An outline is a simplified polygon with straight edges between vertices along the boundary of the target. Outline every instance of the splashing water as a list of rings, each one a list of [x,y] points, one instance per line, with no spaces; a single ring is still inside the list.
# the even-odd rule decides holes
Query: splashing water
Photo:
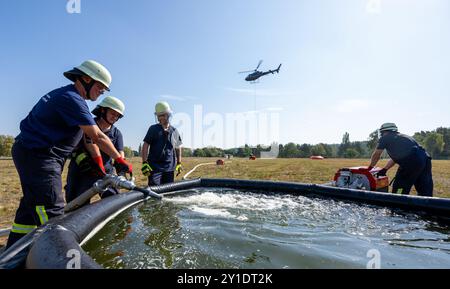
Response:
[[[384,208],[328,199],[311,198],[286,194],[266,195],[226,189],[194,189],[166,198],[161,202],[151,201],[132,208],[122,213],[85,244],[84,249],[98,262],[106,268],[365,268],[369,261],[368,252],[374,249],[380,251],[380,268],[450,268],[450,249],[449,228],[413,214]]]

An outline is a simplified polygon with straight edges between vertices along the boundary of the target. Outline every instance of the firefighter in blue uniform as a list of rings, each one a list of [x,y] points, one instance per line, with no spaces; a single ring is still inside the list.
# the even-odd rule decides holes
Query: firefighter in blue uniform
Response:
[[[99,151],[95,144],[92,144],[84,137],[72,155],[72,159],[70,163],[67,178],[67,185],[65,186],[66,198],[66,203],[70,202],[93,186],[96,181],[100,179],[106,174],[114,174],[114,169],[111,157],[104,153]],[[113,125],[124,115],[125,106],[121,100],[111,96],[103,98],[102,102],[91,112],[96,116],[94,119],[101,131],[109,137],[117,151],[124,157],[124,150],[123,137],[121,131]],[[111,196],[119,193],[118,189],[110,187],[100,194],[101,198]]]
[[[66,160],[70,155],[84,133],[103,151],[115,160],[115,166],[117,170],[130,172],[133,168],[118,152],[109,138],[99,129],[90,113],[86,100],[94,101],[109,88],[111,81],[111,75],[105,67],[94,61],[88,60],[72,70],[65,72],[64,76],[74,83],[52,91],[40,99],[25,119],[21,121],[19,133],[12,148],[12,155],[20,180],[23,193],[8,240],[7,247],[9,247],[36,227],[46,223],[49,219],[63,214],[65,205],[63,196],[61,175]]]
[[[391,158],[386,165],[377,175],[386,175],[386,172],[396,164],[399,165],[393,185],[393,193],[405,194],[409,194],[413,184],[416,189],[419,196],[433,196],[432,162],[430,156],[412,137],[399,133],[397,126],[393,123],[384,123],[379,130],[381,136],[376,149],[372,155],[370,166],[367,168],[370,170],[376,165],[385,149]]]
[[[182,143],[180,135],[177,129],[170,125],[169,119],[170,119],[172,112],[171,108],[167,102],[158,102],[155,107],[155,116],[157,117],[158,123],[150,127],[144,139],[144,143],[142,148],[141,155],[143,163],[142,170],[141,168],[143,174],[148,177],[148,186],[165,184],[174,182],[174,172],[176,171],[178,176],[180,174],[182,169],[181,160],[181,145]]]

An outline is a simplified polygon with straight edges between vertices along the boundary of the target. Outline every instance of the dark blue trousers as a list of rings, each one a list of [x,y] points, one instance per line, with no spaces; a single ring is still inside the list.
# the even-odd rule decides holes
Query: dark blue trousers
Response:
[[[95,182],[101,178],[97,176],[93,176],[88,173],[81,172],[76,162],[72,160],[69,165],[68,175],[67,176],[67,182],[65,187],[66,199],[67,204],[85,192],[93,186]],[[101,199],[120,193],[117,189],[113,188],[109,188],[100,195]],[[88,202],[83,205],[89,204],[89,200]]]
[[[150,176],[148,178],[148,185],[151,186],[160,185],[174,182],[174,171],[166,172],[158,172],[152,171]]]
[[[410,157],[406,160],[401,162],[397,171],[393,185],[393,193],[409,194],[412,186],[414,186],[419,196],[427,196],[431,197],[433,194],[433,190],[432,167],[431,159],[425,151],[421,150],[414,155]]]
[[[23,195],[16,213],[13,226],[8,239],[7,247],[9,247],[25,235],[30,232],[35,228],[45,223],[52,218],[63,214],[65,205],[62,190],[62,185],[61,176],[65,159],[56,155],[50,150],[31,150],[25,147],[19,142],[15,142],[12,148],[12,156],[20,179]]]

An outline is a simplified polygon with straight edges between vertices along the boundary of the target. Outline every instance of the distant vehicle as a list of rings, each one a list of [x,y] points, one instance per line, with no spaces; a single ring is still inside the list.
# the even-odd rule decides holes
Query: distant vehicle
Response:
[[[270,70],[265,72],[259,71],[258,70],[263,61],[264,60],[260,60],[255,70],[239,72],[240,73],[248,73],[253,72],[245,78],[245,80],[250,82],[254,82],[259,79],[259,78],[268,74],[280,73],[279,72],[282,64],[280,64],[278,68],[274,70]]]

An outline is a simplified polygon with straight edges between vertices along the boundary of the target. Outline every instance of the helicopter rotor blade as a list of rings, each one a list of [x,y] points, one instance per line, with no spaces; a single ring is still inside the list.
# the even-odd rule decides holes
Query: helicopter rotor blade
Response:
[[[248,73],[253,72],[256,70],[252,70],[248,71],[245,71],[239,72],[240,74],[243,73]]]
[[[256,69],[255,70],[255,71],[258,70],[258,69],[262,63],[263,61],[264,60],[260,60],[258,64]]]

